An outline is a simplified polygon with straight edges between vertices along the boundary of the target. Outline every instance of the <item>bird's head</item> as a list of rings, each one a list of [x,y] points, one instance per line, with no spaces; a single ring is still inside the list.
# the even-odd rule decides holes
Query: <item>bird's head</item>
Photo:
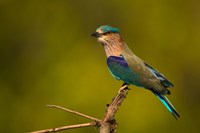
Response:
[[[92,33],[91,36],[96,37],[100,43],[104,45],[108,45],[110,43],[115,43],[121,41],[122,41],[122,39],[119,32],[120,30],[117,28],[116,28],[106,25],[102,26],[99,26],[101,27],[97,28],[96,32]]]

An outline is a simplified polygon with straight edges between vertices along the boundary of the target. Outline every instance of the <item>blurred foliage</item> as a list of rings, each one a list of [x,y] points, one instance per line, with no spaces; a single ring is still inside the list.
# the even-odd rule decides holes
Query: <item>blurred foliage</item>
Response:
[[[200,65],[199,61],[200,57],[200,0],[158,0],[148,1],[142,0],[134,1],[130,0],[124,1],[109,0],[94,1],[82,0],[77,1],[69,0],[39,0],[25,1],[0,0],[0,108],[0,132],[5,133],[17,132],[18,133],[85,122],[89,120],[57,110],[45,107],[46,104],[56,104],[88,114],[92,116],[102,118],[104,114],[105,106],[116,93],[122,82],[116,80],[112,77],[107,69],[105,62],[106,58],[103,49],[94,38],[90,37],[90,33],[101,25],[110,25],[120,28],[123,36],[131,49],[140,57],[159,70],[175,84],[175,87],[171,89],[172,94],[168,96],[182,117],[177,121],[167,111],[157,98],[148,91],[133,86],[127,98],[120,109],[116,117],[119,124],[118,129],[119,133],[137,132],[142,133],[152,133],[159,132],[166,133],[185,132],[196,133],[200,131],[199,125],[200,121],[200,86],[198,83],[200,80]],[[72,130],[62,131],[68,133],[78,133],[99,132],[94,128],[85,128]]]

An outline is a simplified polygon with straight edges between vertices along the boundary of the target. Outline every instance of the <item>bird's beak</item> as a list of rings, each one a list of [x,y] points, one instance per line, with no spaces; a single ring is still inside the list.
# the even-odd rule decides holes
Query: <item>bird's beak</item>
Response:
[[[99,38],[97,37],[100,37],[100,33],[96,32],[95,32],[91,34],[91,36]]]

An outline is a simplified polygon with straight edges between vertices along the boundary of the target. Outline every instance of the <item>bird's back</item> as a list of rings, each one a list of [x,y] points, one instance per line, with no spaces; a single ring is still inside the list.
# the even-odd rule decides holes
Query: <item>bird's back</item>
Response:
[[[143,87],[147,89],[148,89],[152,90],[161,94],[165,94],[169,93],[169,89],[168,91],[167,87],[170,87],[170,84],[169,86],[165,86],[162,84],[162,80],[157,77],[153,71],[151,71],[150,67],[147,67],[147,63],[146,63],[141,59],[134,54],[132,52],[125,43],[124,45],[124,49],[122,53],[122,55],[128,64],[128,65],[132,71],[132,73],[139,75],[138,79]],[[162,75],[163,79],[166,79],[165,81],[169,81],[165,78],[164,77],[164,76],[154,69],[152,70],[154,70],[161,75]]]

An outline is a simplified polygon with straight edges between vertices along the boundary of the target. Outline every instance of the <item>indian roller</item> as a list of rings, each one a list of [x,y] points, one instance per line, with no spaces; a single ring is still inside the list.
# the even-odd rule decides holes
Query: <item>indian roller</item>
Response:
[[[123,39],[118,28],[116,28],[106,25],[98,27],[96,31],[90,35],[93,36],[97,38],[97,39],[104,48],[107,58],[107,64],[108,68],[112,75],[112,76],[118,80],[122,80],[125,84],[129,85],[133,85],[144,88],[154,93],[160,100],[168,110],[175,118],[180,117],[180,116],[174,107],[170,102],[165,95],[171,93],[168,89],[169,87],[173,87],[173,85],[165,76],[145,62],[134,54],[129,48]]]

